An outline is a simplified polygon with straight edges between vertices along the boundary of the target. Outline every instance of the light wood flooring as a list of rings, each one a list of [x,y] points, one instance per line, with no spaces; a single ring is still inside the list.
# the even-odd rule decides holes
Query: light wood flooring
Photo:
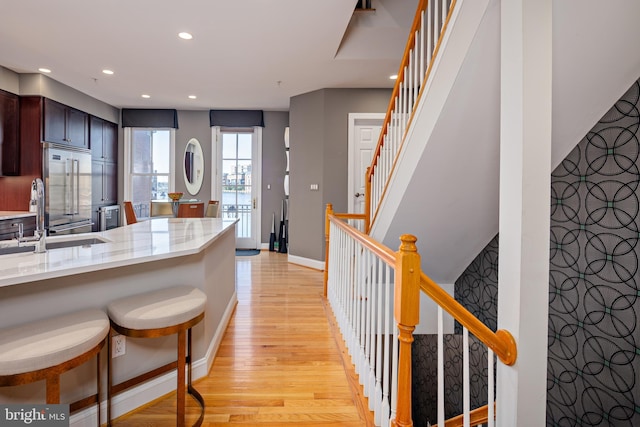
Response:
[[[236,257],[238,304],[224,336],[208,377],[196,381],[194,385],[206,400],[206,412],[203,426],[223,426],[241,424],[248,426],[372,426],[373,421],[347,355],[335,325],[333,316],[322,296],[322,272],[288,263],[286,254],[264,251],[258,256]],[[118,419],[112,424],[116,427],[161,426],[175,426],[175,393],[161,399]],[[188,426],[197,419],[198,405],[188,396]]]

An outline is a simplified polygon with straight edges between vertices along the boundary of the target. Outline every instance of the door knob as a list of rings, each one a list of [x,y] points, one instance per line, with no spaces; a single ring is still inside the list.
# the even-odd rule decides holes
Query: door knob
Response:
[[[365,195],[358,192],[356,194],[355,192],[355,197],[360,197]]]

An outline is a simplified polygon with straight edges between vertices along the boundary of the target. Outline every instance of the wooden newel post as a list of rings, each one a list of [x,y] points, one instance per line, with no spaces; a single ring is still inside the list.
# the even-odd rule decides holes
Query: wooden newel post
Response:
[[[401,242],[400,249],[396,252],[395,279],[394,312],[399,332],[398,388],[396,417],[392,422],[392,426],[396,427],[413,426],[412,417],[411,389],[412,385],[412,371],[411,348],[413,340],[413,332],[419,320],[420,276],[421,272],[420,257],[415,244],[417,240],[415,236],[405,234],[400,237]]]
[[[330,223],[329,216],[334,214],[333,208],[331,203],[326,204],[325,225],[325,257],[324,280],[324,285],[323,294],[326,299],[327,296],[328,277],[329,261],[329,255]]]

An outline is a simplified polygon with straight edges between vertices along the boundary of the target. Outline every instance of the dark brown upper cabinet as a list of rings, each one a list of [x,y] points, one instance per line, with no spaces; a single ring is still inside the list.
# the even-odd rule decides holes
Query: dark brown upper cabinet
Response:
[[[92,154],[92,158],[95,160],[101,160],[107,162],[117,162],[118,151],[117,138],[117,124],[99,118],[94,116],[90,116],[90,146]]]
[[[44,141],[49,142],[68,145],[83,148],[89,148],[89,114],[49,99],[44,98],[44,127],[43,131]]]
[[[15,176],[20,174],[20,152],[19,129],[19,96],[12,93],[0,90],[0,176]]]

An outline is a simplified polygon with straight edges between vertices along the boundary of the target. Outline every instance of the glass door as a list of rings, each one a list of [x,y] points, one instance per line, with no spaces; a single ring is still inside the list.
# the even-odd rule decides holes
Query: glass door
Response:
[[[256,167],[258,154],[257,141],[253,132],[237,132],[221,131],[221,181],[222,187],[221,196],[221,215],[223,219],[238,218],[239,221],[236,226],[236,247],[244,249],[258,249],[258,226],[259,218],[257,196],[259,188],[259,172]]]

